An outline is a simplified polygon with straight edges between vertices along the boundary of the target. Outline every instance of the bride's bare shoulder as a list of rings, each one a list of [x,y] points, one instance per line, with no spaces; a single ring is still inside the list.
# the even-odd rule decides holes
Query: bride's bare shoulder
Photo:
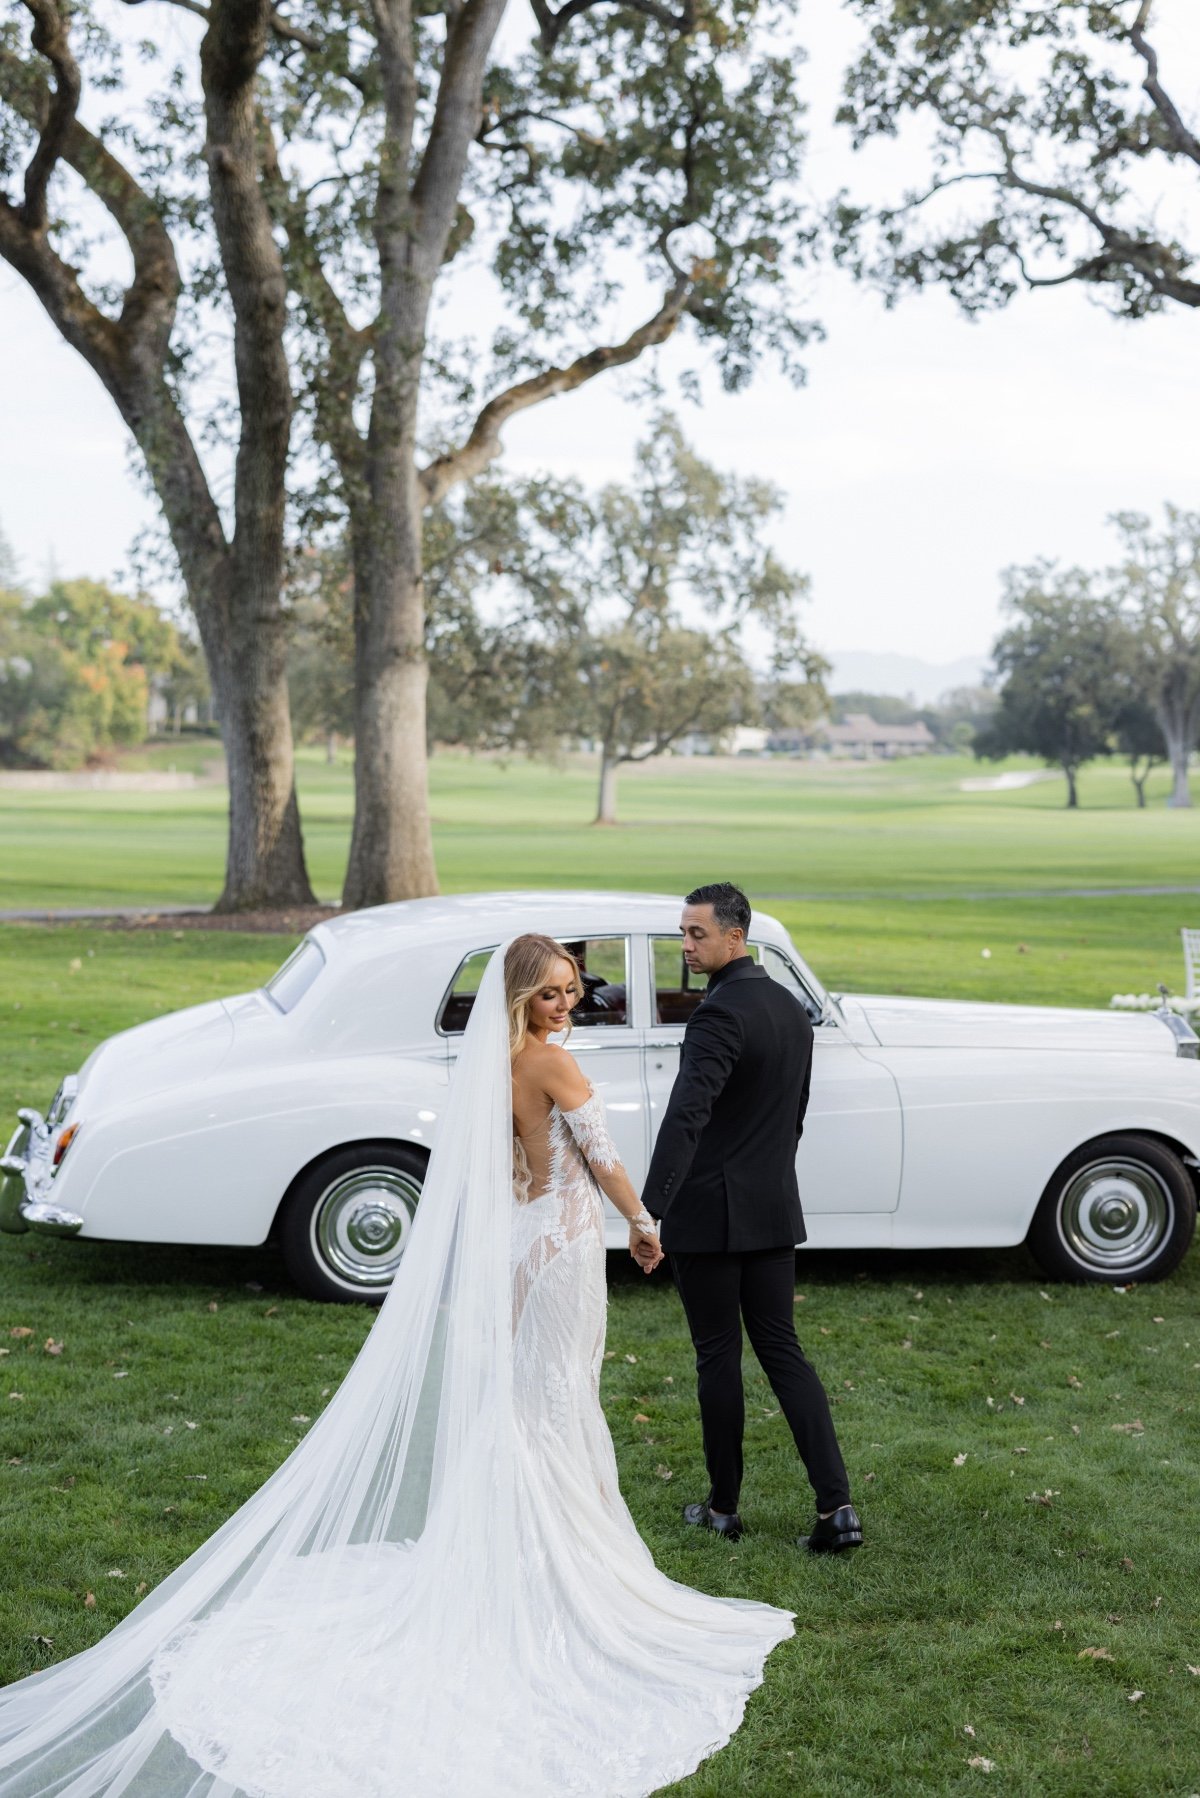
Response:
[[[562,1107],[573,1106],[583,1102],[590,1093],[590,1089],[573,1056],[562,1045],[528,1040],[514,1060],[513,1073],[524,1084],[535,1085]]]

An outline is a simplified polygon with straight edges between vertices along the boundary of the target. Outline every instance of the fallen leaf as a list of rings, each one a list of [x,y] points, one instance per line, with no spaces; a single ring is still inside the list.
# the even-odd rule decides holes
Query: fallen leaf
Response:
[[[995,1769],[996,1762],[983,1756],[971,1756],[966,1764],[975,1769],[988,1774]]]
[[[19,1391],[9,1391],[8,1398],[13,1401],[22,1401],[24,1398],[24,1394]]]
[[[1105,1333],[1106,1339],[1113,1339],[1119,1337],[1121,1333],[1119,1329],[1118,1329]]]
[[[1061,1620],[1055,1620],[1052,1628],[1056,1631],[1062,1631],[1064,1627]]]
[[[1072,1424],[1071,1429],[1073,1434],[1077,1436],[1081,1435],[1081,1428],[1076,1424]]]
[[[1050,1302],[1050,1295],[1042,1289],[1038,1294],[1045,1302]]]
[[[185,1427],[190,1430],[195,1430],[199,1427],[195,1421],[185,1420]]]
[[[651,1418],[647,1414],[639,1412],[634,1415],[633,1422],[641,1424],[647,1424],[651,1422]]]
[[[615,1351],[606,1351],[603,1356],[604,1360],[610,1360],[615,1358]]]
[[[209,1313],[216,1313],[219,1309],[219,1305],[217,1301],[214,1300],[209,1302],[207,1308]]]
[[[968,1724],[963,1726],[963,1734],[974,1739],[976,1733],[974,1729],[971,1725]]]
[[[1040,1347],[1044,1349],[1050,1349],[1052,1345],[1050,1340],[1042,1340],[1039,1344]]]
[[[877,1476],[874,1472],[868,1472],[864,1477],[864,1483],[871,1483],[875,1481]]]
[[[1156,1610],[1161,1607],[1162,1601],[1162,1595],[1157,1595],[1152,1601],[1150,1606],[1151,1610]]]
[[[1028,1453],[1027,1447],[1018,1446],[1013,1448],[1012,1453],[1015,1455],[1024,1455]]]
[[[268,1317],[274,1316],[278,1314],[278,1307],[272,1306],[265,1311],[264,1315]]]
[[[967,1452],[963,1452],[953,1457],[953,1463],[956,1467],[960,1467],[964,1465],[968,1457]]]
[[[9,1332],[10,1338],[21,1339],[31,1337],[34,1333],[32,1327],[26,1326],[15,1326],[10,1328]]]
[[[798,1304],[806,1302],[806,1295],[802,1294],[796,1294],[794,1297],[794,1304]]]
[[[661,1463],[655,1468],[655,1472],[658,1477],[665,1481],[671,1480],[673,1476],[673,1471]]]
[[[856,1390],[855,1384],[849,1380],[844,1380],[843,1385],[846,1390]]]
[[[638,1357],[632,1354],[626,1354],[624,1357],[625,1361],[630,1364],[637,1364]]]
[[[1067,1377],[1067,1385],[1072,1388],[1078,1390],[1082,1389],[1083,1383],[1073,1373]]]
[[[663,1376],[663,1384],[673,1384],[674,1382],[673,1376]]]
[[[1200,1677],[1200,1666],[1189,1664],[1185,1664],[1188,1672],[1194,1676]]]
[[[125,1576],[124,1571],[119,1568],[108,1570],[107,1578],[124,1578]]]
[[[128,1370],[118,1370],[113,1373],[112,1377],[115,1379],[123,1379],[128,1377]]]
[[[96,1602],[94,1592],[88,1591],[83,1601],[85,1608],[95,1608]]]
[[[1077,1658],[1089,1658],[1095,1660],[1112,1661],[1114,1657],[1106,1647],[1087,1647],[1078,1652]]]
[[[1110,1426],[1115,1432],[1136,1435],[1144,1435],[1144,1426],[1141,1419],[1135,1419],[1126,1424],[1116,1423]]]
[[[205,1474],[189,1474],[184,1476],[185,1479],[193,1481],[205,1482],[208,1476]]]
[[[1111,1624],[1117,1624],[1123,1621],[1123,1614],[1110,1612],[1106,1614],[1106,1621]]]
[[[309,1416],[305,1414],[295,1414],[290,1420],[295,1424],[306,1424],[311,1420]]]
[[[1010,1392],[1009,1397],[1017,1406],[1023,1406],[1025,1402],[1024,1396],[1018,1395],[1014,1392]]]
[[[143,1580],[139,1582],[135,1590],[135,1597],[140,1596],[145,1593],[148,1588],[147,1582]]]
[[[40,1634],[36,1634],[31,1637],[35,1645],[48,1649],[52,1649],[54,1645],[54,1639]]]
[[[1162,1315],[1157,1315],[1153,1317],[1152,1321],[1157,1324],[1161,1324],[1166,1320]]]
[[[1126,1571],[1132,1571],[1134,1567],[1132,1559],[1128,1557],[1123,1557],[1121,1563],[1122,1568]]]
[[[902,1350],[911,1350],[912,1346],[913,1346],[911,1338],[904,1338],[899,1345]]]
[[[1145,1695],[1144,1691],[1140,1690],[1135,1690],[1127,1694],[1128,1701],[1132,1703],[1136,1703],[1143,1699]]]
[[[44,1344],[44,1352],[52,1356],[59,1356],[63,1353],[64,1343],[62,1340],[56,1340],[52,1338],[47,1338]]]
[[[830,1330],[823,1326],[819,1326],[819,1333],[825,1336],[832,1334]]]
[[[1027,1495],[1026,1502],[1035,1503],[1047,1508],[1051,1507],[1053,1498],[1062,1495],[1058,1490],[1046,1489],[1042,1492],[1035,1492]]]

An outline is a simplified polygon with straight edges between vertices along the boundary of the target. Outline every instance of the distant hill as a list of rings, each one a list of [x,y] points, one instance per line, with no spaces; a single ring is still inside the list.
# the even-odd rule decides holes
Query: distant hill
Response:
[[[827,651],[833,672],[827,683],[830,692],[880,693],[903,698],[913,694],[917,704],[930,705],[950,689],[980,684],[988,664],[987,656],[968,657],[945,663],[935,663],[894,652]]]

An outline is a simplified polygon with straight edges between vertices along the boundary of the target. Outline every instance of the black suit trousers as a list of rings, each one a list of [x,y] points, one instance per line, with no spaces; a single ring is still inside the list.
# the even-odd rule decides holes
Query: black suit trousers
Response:
[[[848,1478],[834,1429],[828,1398],[819,1378],[798,1344],[794,1325],[795,1249],[790,1247],[747,1252],[673,1252],[669,1258],[696,1351],[699,1402],[712,1509],[727,1514],[737,1511],[743,1470],[744,1399],[741,1368],[743,1320],[751,1344],[777,1398],[813,1487],[818,1512],[829,1512],[850,1501]]]

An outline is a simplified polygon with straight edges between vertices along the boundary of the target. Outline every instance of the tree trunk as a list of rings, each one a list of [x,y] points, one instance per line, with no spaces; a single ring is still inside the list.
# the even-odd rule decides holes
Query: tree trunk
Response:
[[[1066,778],[1068,795],[1066,803],[1068,809],[1078,809],[1078,797],[1076,779],[1077,770],[1073,765],[1063,763],[1063,770]]]
[[[355,551],[356,623],[355,741],[355,817],[342,905],[352,909],[434,894],[438,888],[428,804],[428,758],[426,734],[427,666],[424,645],[425,613],[421,567],[422,517],[417,499],[416,466],[411,442],[380,458],[378,502],[369,505],[370,516],[352,534]]]
[[[596,825],[614,825],[618,822],[617,813],[617,781],[620,759],[605,746],[602,750],[601,757],[597,814],[594,821]]]
[[[327,765],[334,765],[336,761],[336,755],[338,739],[336,731],[328,731],[326,739],[326,759]]]
[[[1131,763],[1130,770],[1132,782],[1135,788],[1137,809],[1144,809],[1147,805],[1145,790],[1146,783],[1151,768],[1148,764],[1139,776],[1136,765]]]
[[[1167,803],[1171,808],[1189,808],[1192,804],[1189,783],[1189,763],[1191,748],[1191,733],[1186,724],[1173,714],[1165,714],[1161,720],[1173,776],[1173,787]]]

